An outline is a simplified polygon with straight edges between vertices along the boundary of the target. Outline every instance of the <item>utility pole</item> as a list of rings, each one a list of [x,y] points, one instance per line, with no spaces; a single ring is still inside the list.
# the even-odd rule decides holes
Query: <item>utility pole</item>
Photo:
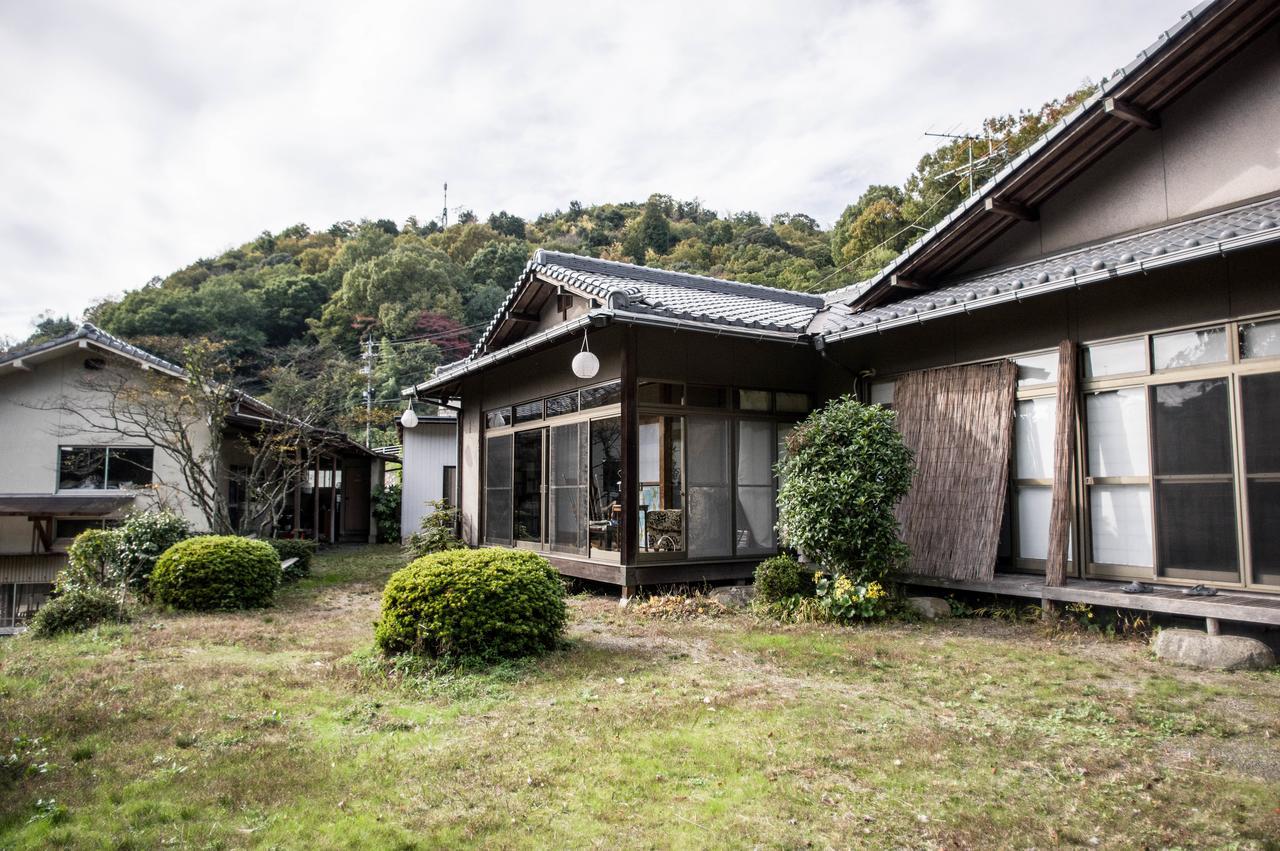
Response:
[[[367,448],[371,446],[371,431],[373,384],[372,386],[373,363],[373,353],[372,326],[366,332],[365,349],[363,356],[364,364],[363,368],[366,378],[365,400],[366,404],[366,428],[365,443]]]
[[[446,181],[443,185],[443,198],[442,221],[442,229],[447,229],[448,225],[448,216],[447,195],[448,187]]]

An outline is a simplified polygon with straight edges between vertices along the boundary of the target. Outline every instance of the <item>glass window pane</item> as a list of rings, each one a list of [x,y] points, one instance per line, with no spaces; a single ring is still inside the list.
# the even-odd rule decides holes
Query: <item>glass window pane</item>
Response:
[[[682,417],[643,415],[639,417],[639,442],[638,453],[641,460],[638,481],[638,547],[641,552],[682,552],[685,545],[684,527],[685,523],[682,474],[684,446]]]
[[[60,449],[59,489],[100,489],[104,487],[106,471],[106,450],[99,448],[64,448]]]
[[[515,457],[513,487],[514,521],[514,535],[517,540],[536,543],[542,541],[542,497],[543,473],[542,428],[517,433],[514,437],[514,449]]]
[[[549,503],[551,515],[549,525],[551,547],[555,550],[585,554],[587,545],[587,472],[588,456],[586,423],[574,423],[550,428],[548,482],[550,490]]]
[[[1280,473],[1280,372],[1267,374],[1242,376],[1241,380],[1246,472],[1251,474],[1266,473]]]
[[[1013,359],[1017,367],[1017,388],[1057,383],[1058,355],[1056,350],[1052,352],[1017,357]]]
[[[542,419],[543,415],[543,405],[541,401],[524,403],[514,407],[514,423],[518,424]]]
[[[732,550],[732,507],[730,501],[729,474],[729,422],[727,418],[707,417],[689,417],[687,421],[689,450],[687,461],[689,513],[687,549],[691,557],[729,556]]]
[[[1153,357],[1153,368],[1158,371],[1207,364],[1227,362],[1227,342],[1225,328],[1221,327],[1192,331],[1175,332],[1152,337]]]
[[[769,553],[777,550],[774,538],[774,517],[775,499],[772,487],[753,487],[738,487],[736,509],[737,515],[736,550],[737,554],[756,554]]]
[[[581,393],[580,407],[584,410],[596,408],[619,403],[621,398],[621,383],[616,381],[604,385],[583,389]]]
[[[1015,420],[1015,444],[1016,460],[1015,479],[1053,479],[1053,469],[1056,399],[1051,397],[1017,401]]]
[[[772,485],[773,481],[772,471],[774,443],[774,423],[767,421],[743,419],[738,421],[738,442],[737,481],[739,485]]]
[[[738,410],[750,411],[767,412],[771,410],[771,392],[762,390],[756,390],[738,389],[737,394],[737,406]]]
[[[679,406],[684,404],[684,388],[681,384],[662,382],[640,382],[637,391],[637,400],[643,404],[650,404]]]
[[[1233,487],[1231,482],[1189,483],[1157,482],[1157,541],[1161,575],[1180,579],[1234,581],[1238,579],[1237,546]]]
[[[1253,568],[1253,582],[1280,586],[1280,481],[1270,480],[1249,480],[1247,487],[1251,557]]]
[[[513,446],[511,435],[486,439],[485,471],[486,475],[485,502],[485,540],[490,543],[509,544],[512,539],[512,498],[511,494]]]
[[[1085,398],[1088,441],[1088,465],[1089,475],[1101,477],[1129,476],[1145,476],[1149,474],[1148,430],[1146,406],[1146,391],[1142,388],[1129,388],[1120,390],[1089,394]]]
[[[774,395],[777,413],[808,413],[811,409],[809,394],[804,393],[784,392],[779,392]]]
[[[153,480],[152,468],[153,462],[153,450],[149,448],[109,449],[107,489],[122,489],[143,487],[151,484]]]
[[[1280,356],[1280,319],[1274,319],[1260,322],[1244,323],[1240,324],[1240,356],[1245,359],[1256,358],[1276,357]]]
[[[497,428],[512,425],[511,408],[504,408],[486,412],[486,426],[489,428]]]
[[[590,421],[590,451],[589,537],[591,549],[613,552],[620,551],[623,518],[621,504],[622,455],[620,417]]]
[[[1020,486],[1016,488],[1018,541],[1019,557],[1029,559],[1047,559],[1048,539],[1051,499],[1051,488],[1047,486]]]
[[[545,413],[547,417],[551,417],[576,412],[578,409],[578,394],[576,391],[547,399],[545,403]]]
[[[870,401],[872,404],[893,405],[896,382],[892,381],[875,382],[871,385],[870,396]]]
[[[1153,388],[1153,438],[1155,449],[1155,475],[1185,475],[1226,474],[1232,472],[1229,402],[1227,380],[1221,378],[1164,385]]]
[[[1148,485],[1098,485],[1090,488],[1090,512],[1093,562],[1105,564],[1143,566],[1153,566],[1152,525],[1150,489]]]
[[[1085,348],[1084,355],[1085,378],[1099,378],[1108,376],[1146,372],[1146,343],[1144,338],[1092,345]]]
[[[722,408],[726,407],[728,399],[727,389],[722,387],[689,385],[686,390],[686,404],[691,407],[716,408]]]

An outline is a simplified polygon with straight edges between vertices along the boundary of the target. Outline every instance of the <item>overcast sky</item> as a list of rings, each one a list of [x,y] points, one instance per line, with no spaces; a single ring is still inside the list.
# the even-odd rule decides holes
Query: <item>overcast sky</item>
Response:
[[[899,183],[934,141],[923,132],[974,129],[985,115],[1033,106],[1112,72],[1174,22],[1191,0],[1073,0],[1069,3],[1016,0],[702,2],[376,3],[163,3],[0,0],[0,336],[25,337],[40,310],[70,312],[270,230],[302,221],[319,230],[340,219],[437,217],[446,179],[450,206],[531,216],[569,204],[642,199],[654,191],[699,200],[716,210],[805,211],[827,225],[872,182]]]

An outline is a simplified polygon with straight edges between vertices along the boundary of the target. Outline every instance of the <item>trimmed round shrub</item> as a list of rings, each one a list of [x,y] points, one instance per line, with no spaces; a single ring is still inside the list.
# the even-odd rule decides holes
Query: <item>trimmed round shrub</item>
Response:
[[[904,563],[909,552],[899,537],[894,508],[908,492],[914,471],[913,455],[896,429],[894,412],[877,405],[864,405],[847,396],[834,400],[799,424],[788,438],[786,458],[778,465],[783,482],[778,496],[779,530],[783,541],[836,576],[845,576],[859,584],[880,580]]]
[[[271,604],[274,593],[281,580],[281,561],[275,550],[266,542],[234,536],[199,536],[178,542],[165,551],[157,561],[150,578],[150,591],[157,602],[179,609],[205,611],[263,607]]]
[[[119,587],[122,578],[118,555],[120,544],[120,536],[117,530],[92,528],[83,531],[74,538],[67,551],[68,563],[58,574],[55,585],[58,591],[62,593],[88,588]]]
[[[812,596],[815,592],[812,570],[808,570],[795,559],[789,556],[782,555],[765,560],[758,565],[755,572],[754,583],[758,599],[766,603],[772,603],[798,595]]]
[[[33,617],[29,627],[31,633],[38,637],[51,637],[59,634],[84,631],[104,623],[120,623],[129,621],[128,612],[121,604],[117,595],[106,589],[98,587],[82,587],[62,593],[48,600],[41,606]]]
[[[488,548],[476,550],[450,550],[419,558],[391,576],[384,591],[381,616],[375,626],[375,643],[387,654],[411,653],[431,657],[498,659],[534,655],[556,647],[567,619],[563,584],[553,567],[543,557],[528,551]]]
[[[299,560],[283,571],[282,576],[283,581],[288,582],[296,581],[310,575],[312,562],[318,546],[314,541],[298,539],[269,539],[265,541],[277,552],[281,562],[295,557]]]

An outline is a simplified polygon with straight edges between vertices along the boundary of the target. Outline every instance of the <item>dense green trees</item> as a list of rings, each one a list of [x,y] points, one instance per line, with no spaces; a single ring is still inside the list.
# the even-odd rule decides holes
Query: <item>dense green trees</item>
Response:
[[[657,193],[641,202],[584,205],[576,201],[528,221],[503,209],[482,220],[467,210],[448,228],[410,216],[401,226],[388,219],[337,222],[320,232],[298,223],[275,233],[268,231],[216,257],[204,258],[86,311],[88,319],[165,357],[176,358],[193,338],[217,341],[253,389],[293,409],[300,399],[329,416],[335,425],[364,434],[366,388],[372,384],[375,426],[388,427],[398,406],[395,394],[442,363],[463,357],[521,274],[536,247],[805,291],[825,291],[869,278],[924,230],[942,219],[967,194],[969,149],[980,162],[972,180],[978,184],[1037,138],[1093,90],[1089,85],[1034,110],[987,119],[979,143],[957,138],[925,155],[903,185],[873,185],[845,210],[829,232],[806,213],[779,212],[766,220],[753,210],[723,214],[707,209],[699,199],[681,200]],[[49,339],[74,328],[71,318],[47,313],[37,318],[37,330],[25,344]],[[394,434],[386,427],[376,439],[391,442]],[[364,360],[372,340],[373,362]]]

